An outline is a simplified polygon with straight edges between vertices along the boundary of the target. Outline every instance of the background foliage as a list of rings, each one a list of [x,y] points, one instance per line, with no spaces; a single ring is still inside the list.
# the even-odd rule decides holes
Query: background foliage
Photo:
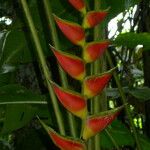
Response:
[[[45,150],[50,147],[54,147],[40,127],[35,118],[35,115],[38,115],[54,127],[55,125],[55,121],[52,107],[46,105],[47,91],[41,73],[41,69],[38,65],[35,52],[35,48],[24,18],[22,10],[19,1],[4,0],[0,0],[0,146],[3,150],[8,149],[15,150],[20,149],[25,150],[36,149]],[[150,89],[149,88],[150,84],[145,84],[144,80],[149,82],[149,78],[145,75],[150,73],[147,69],[147,60],[149,55],[150,43],[149,45],[150,37],[150,26],[146,25],[147,29],[142,30],[141,23],[143,14],[149,18],[149,11],[145,4],[148,1],[132,0],[104,0],[101,7],[104,9],[110,8],[109,16],[105,23],[106,29],[106,37],[109,37],[109,30],[107,29],[109,21],[121,13],[123,14],[123,18],[117,21],[117,32],[111,38],[113,45],[109,49],[115,65],[119,65],[118,75],[127,96],[128,103],[131,105],[131,110],[135,125],[140,135],[140,140],[143,150],[148,150],[150,145],[149,139],[146,136],[150,136],[149,131],[148,133],[150,118],[148,117],[149,111],[146,106],[149,106],[149,102],[150,98],[149,94]],[[56,63],[49,50],[49,43],[52,43],[50,33],[43,6],[42,1],[30,0],[28,2],[45,55],[50,68],[52,71],[54,80],[59,81],[59,77],[57,75]],[[134,149],[134,140],[131,134],[129,124],[125,114],[123,112],[120,116],[119,120],[114,121],[112,125],[107,128],[107,132],[103,131],[101,135],[101,145],[103,149],[113,149],[113,144],[110,137],[112,137],[119,146],[124,150],[127,146],[130,149]],[[81,23],[80,15],[68,5],[67,0],[51,0],[53,12],[54,13],[63,18]],[[109,106],[112,108],[121,103],[116,85],[112,79],[110,88],[106,91],[109,98]],[[72,48],[76,49],[63,35],[58,32],[61,47],[64,51]],[[128,34],[124,32],[124,25],[127,20],[130,22]],[[90,10],[93,5],[93,1],[87,0]],[[136,12],[131,11],[136,4]],[[37,145],[32,144],[33,140],[37,141]],[[72,87],[77,85],[72,82]],[[148,55],[145,57],[145,52]],[[89,38],[91,36],[89,31]]]

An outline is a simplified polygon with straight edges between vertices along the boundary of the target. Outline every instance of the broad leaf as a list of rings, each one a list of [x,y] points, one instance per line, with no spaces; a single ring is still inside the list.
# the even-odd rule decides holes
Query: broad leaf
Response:
[[[118,89],[119,88],[107,88],[106,91],[107,96],[109,97],[116,98],[120,97],[120,95]]]
[[[8,72],[10,73],[6,73],[0,74],[0,87],[6,85],[10,83],[12,75],[12,73]]]
[[[7,65],[20,63],[31,61],[32,57],[31,52],[30,53],[28,45],[24,32],[19,30],[14,30],[12,31],[7,31],[5,35],[5,39],[4,39],[0,52],[1,52],[0,56],[1,54],[0,61],[1,67],[4,67],[7,63]],[[1,34],[3,33],[2,31]]]
[[[115,120],[107,129],[107,130],[109,133],[109,135],[110,133],[111,139],[108,135],[106,131],[104,131],[100,134],[101,136],[101,144],[103,148],[107,148],[109,149],[114,147],[114,144],[112,142],[111,138],[117,143],[117,145],[121,147],[122,146],[128,145],[130,146],[134,146],[134,140],[130,132],[124,124],[118,120]]]
[[[2,130],[1,129],[1,134],[11,133],[13,131],[22,127],[28,123],[29,123],[29,122],[33,117],[35,115],[35,111],[36,109],[29,105],[23,104],[25,105],[21,105],[22,104],[18,105],[8,105],[6,108],[5,121],[4,119]]]
[[[150,43],[149,45],[150,38],[150,34],[148,33],[123,33],[125,34],[121,34],[114,40],[114,44],[118,45],[116,46],[122,46],[120,45],[125,46],[127,46],[129,48],[134,48],[138,45],[143,45],[143,46],[145,50],[150,49]]]
[[[37,112],[37,108],[29,104],[29,103],[33,104],[33,103],[37,104],[41,102],[42,104],[43,100],[43,97],[37,94],[33,93],[25,88],[21,86],[17,85],[8,85],[6,86],[0,87],[0,103],[1,105],[8,104],[6,105],[5,106],[5,111],[4,120],[1,132],[2,134],[11,132],[22,127],[28,123],[38,111]]]
[[[149,150],[150,146],[150,139],[145,136],[141,135],[138,137],[140,137],[139,140],[140,138],[140,142],[141,144],[142,150]]]
[[[148,101],[146,100],[150,100],[150,88],[146,87],[142,87],[144,88],[138,88],[131,90],[129,90],[129,93],[140,101],[143,102]]]
[[[41,96],[42,95],[36,94],[34,93],[29,90],[28,91],[25,87],[15,84],[9,84],[11,85],[7,85],[0,87],[0,104],[2,104],[6,102],[10,102],[11,103],[12,101],[12,104],[18,103],[18,104],[20,103],[33,104],[31,103],[35,104],[46,103],[45,101],[45,97]]]

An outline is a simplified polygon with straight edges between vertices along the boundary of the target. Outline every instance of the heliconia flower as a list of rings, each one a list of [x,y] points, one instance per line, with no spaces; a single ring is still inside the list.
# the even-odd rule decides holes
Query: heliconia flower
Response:
[[[53,49],[55,48],[51,46],[51,48],[58,61],[64,70],[72,77],[78,80],[83,80],[83,79],[85,75],[85,64],[83,60],[76,56],[72,55],[59,51],[55,49]]]
[[[67,137],[60,135],[51,128],[45,124],[45,123],[40,120],[40,122],[49,135],[55,145],[62,150],[86,150],[86,148],[85,144],[82,140],[78,139],[74,139],[69,137]]]
[[[72,5],[74,7],[78,10],[84,14],[86,13],[86,10],[84,0],[68,0]]]
[[[58,16],[55,16],[55,20],[58,26],[63,33],[72,43],[76,45],[83,46],[85,42],[85,33],[83,28],[78,24],[64,20],[61,20],[63,19],[56,17]]]
[[[87,44],[84,49],[84,60],[88,63],[92,62],[99,58],[101,56],[102,56],[107,47],[108,47],[110,43],[107,39],[106,41],[96,42],[92,42]]]
[[[97,115],[89,116],[86,121],[84,130],[83,131],[83,139],[86,140],[91,137],[102,131],[104,129],[118,116],[120,112],[123,107],[123,106],[119,107],[114,109],[115,110],[110,110]]]
[[[88,98],[90,98],[99,94],[100,94],[105,87],[108,83],[112,76],[113,71],[117,68],[113,68],[115,69],[111,69],[111,70],[100,75],[95,76],[94,74],[94,76],[90,76],[86,78],[85,78],[83,87],[84,95]]]
[[[57,96],[62,105],[69,111],[73,113],[75,115],[81,118],[82,119],[84,119],[87,115],[87,107],[85,98],[78,93],[72,91],[66,90],[60,87],[53,82],[51,82],[53,88],[55,93]]]
[[[94,27],[103,21],[106,16],[107,16],[108,12],[106,11],[91,11],[89,12],[88,12],[84,19],[83,23],[83,27],[86,28],[90,28]]]

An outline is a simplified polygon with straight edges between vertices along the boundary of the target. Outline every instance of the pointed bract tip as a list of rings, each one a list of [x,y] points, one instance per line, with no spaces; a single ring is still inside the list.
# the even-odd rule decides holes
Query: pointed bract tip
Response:
[[[73,114],[82,119],[86,117],[87,113],[87,104],[85,98],[80,94],[76,92],[69,90],[67,90],[59,86],[55,83],[52,83],[53,88],[56,95],[60,103],[69,111]]]
[[[110,80],[112,76],[112,74],[115,69],[114,67],[113,69],[109,70],[109,71],[99,75],[86,77],[84,81],[83,90],[84,94],[87,98],[91,98],[101,93],[106,86]]]
[[[79,139],[75,139],[68,137],[63,136],[59,134],[50,127],[45,124],[44,122],[39,119],[40,122],[46,131],[49,135],[52,140],[57,147],[63,150],[71,150],[69,149],[74,150],[86,150],[86,147],[83,141]]]
[[[83,22],[83,26],[85,29],[88,28],[92,28],[101,23],[107,15],[109,13],[106,11],[91,11],[87,13],[85,17]]]
[[[86,13],[86,10],[84,0],[68,0],[73,7],[84,14]]]
[[[104,129],[110,124],[112,123],[112,121],[116,119],[116,118],[119,114],[123,107],[122,105],[121,107],[119,107],[113,110],[110,110],[104,113],[102,111],[102,114],[98,114],[91,116],[88,117],[86,123],[83,133],[83,139],[86,140],[100,132]]]
[[[61,66],[69,75],[75,79],[79,80],[83,80],[85,75],[85,64],[83,60],[76,56],[63,52],[57,50],[53,50],[54,54],[56,57],[58,61]]]
[[[86,63],[90,63],[95,61],[103,55],[110,43],[110,41],[108,40],[104,40],[106,41],[95,42],[91,42],[87,44],[84,48],[83,52],[83,56]]]
[[[85,42],[85,34],[84,30],[79,24],[64,20],[55,16],[55,20],[59,28],[62,32],[72,43],[76,45],[83,46]]]

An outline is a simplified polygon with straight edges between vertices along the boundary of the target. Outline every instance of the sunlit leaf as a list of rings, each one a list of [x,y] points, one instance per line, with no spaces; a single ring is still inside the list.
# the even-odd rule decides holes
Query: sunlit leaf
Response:
[[[114,44],[116,44],[118,46],[127,46],[129,48],[134,48],[138,45],[143,45],[143,48],[146,50],[150,49],[150,43],[149,45],[150,38],[150,34],[148,33],[123,33],[125,34],[121,34],[114,40]]]

